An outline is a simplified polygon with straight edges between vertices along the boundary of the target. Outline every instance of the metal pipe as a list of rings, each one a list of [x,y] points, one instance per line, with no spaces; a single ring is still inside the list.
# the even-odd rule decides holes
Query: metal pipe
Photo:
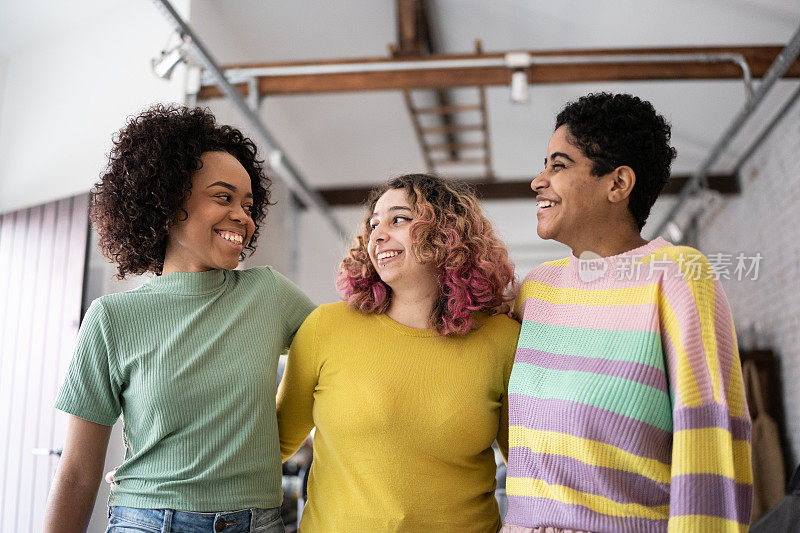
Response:
[[[739,54],[731,54],[731,60],[736,62],[738,64],[742,71],[745,88],[746,99],[749,100],[753,97],[753,87],[752,74],[749,65],[743,55]]]
[[[252,77],[269,77],[295,75],[313,75],[374,72],[393,72],[418,70],[500,67],[509,67],[505,57],[488,57],[482,58],[448,59],[417,61],[395,61],[364,63],[343,63],[316,65],[293,65],[268,67],[232,68],[224,71],[230,83],[241,83]],[[702,63],[731,62],[740,66],[748,95],[751,91],[752,81],[751,71],[744,56],[736,53],[709,53],[707,54],[614,54],[563,56],[530,56],[530,66],[579,64],[642,63],[653,62],[672,63],[693,61]],[[203,86],[216,85],[215,78],[209,74],[203,77]]]
[[[262,145],[266,147],[269,161],[281,163],[273,169],[286,184],[305,204],[315,208],[332,227],[341,238],[346,239],[347,233],[341,224],[332,214],[328,205],[317,191],[308,186],[301,174],[257,116],[248,106],[241,95],[231,84],[210,54],[191,29],[167,0],[154,0],[156,5],[186,42],[188,46],[207,71],[215,77],[216,83],[256,133]]]
[[[687,199],[701,187],[711,168],[738,133],[744,124],[763,101],[773,86],[785,73],[800,53],[800,26],[793,36],[771,65],[752,97],[745,104],[713,147],[704,161],[683,188],[674,206],[652,234],[652,238],[661,234],[668,223],[672,221],[685,204]]]
[[[300,263],[300,246],[301,240],[299,226],[296,222],[300,208],[298,201],[294,195],[289,193],[286,209],[285,218],[285,224],[287,232],[289,251],[288,257],[287,276],[296,283],[299,283]]]
[[[248,80],[248,86],[247,103],[251,110],[257,115],[258,115],[260,107],[261,98],[258,91],[258,86],[256,78],[252,78]]]
[[[781,119],[798,100],[800,97],[800,84],[792,95],[770,121],[769,123],[759,135],[752,143],[745,153],[738,159],[731,174],[738,175],[745,163],[760,146],[774,129]]]

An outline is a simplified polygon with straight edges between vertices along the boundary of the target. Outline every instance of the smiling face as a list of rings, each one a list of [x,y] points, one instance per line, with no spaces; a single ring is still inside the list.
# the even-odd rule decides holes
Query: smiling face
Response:
[[[197,272],[215,269],[234,269],[238,264],[240,254],[256,229],[250,213],[253,202],[250,176],[235,157],[225,152],[205,152],[201,155],[202,167],[192,175],[192,188],[182,207],[188,216],[179,211],[177,215],[177,222],[169,228],[163,273],[176,272]]]
[[[394,291],[420,284],[424,280],[425,284],[437,276],[433,265],[418,262],[413,252],[413,245],[411,233],[411,225],[415,215],[406,193],[403,189],[390,189],[376,201],[369,223],[372,229],[368,249],[370,259],[382,281],[391,287]]]
[[[531,182],[531,187],[537,194],[538,216],[537,234],[544,239],[552,239],[567,245],[574,249],[588,246],[590,248],[593,241],[608,230],[608,220],[614,209],[613,203],[608,198],[615,178],[611,175],[599,176],[592,175],[592,161],[583,154],[580,149],[570,142],[569,132],[566,126],[561,126],[554,133],[549,141],[545,163],[545,169]]]

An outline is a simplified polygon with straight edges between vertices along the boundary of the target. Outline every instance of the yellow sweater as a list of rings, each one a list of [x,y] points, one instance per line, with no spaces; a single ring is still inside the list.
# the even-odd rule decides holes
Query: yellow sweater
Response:
[[[496,439],[505,457],[507,450],[507,391],[520,325],[506,316],[473,315],[480,327],[463,337],[441,337],[435,331],[408,328],[383,315],[365,315],[348,308],[345,303],[326,304],[312,312],[296,334],[278,394],[278,419],[282,458],[292,456],[315,425],[314,458],[308,485],[309,499],[300,525],[303,533],[410,531],[491,532],[500,529],[501,521],[494,496],[495,463],[491,445]]]

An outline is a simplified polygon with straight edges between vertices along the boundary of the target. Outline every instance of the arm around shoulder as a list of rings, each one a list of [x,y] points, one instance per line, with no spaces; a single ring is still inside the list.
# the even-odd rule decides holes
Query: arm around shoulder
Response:
[[[44,519],[43,533],[61,533],[84,532],[88,524],[95,502],[104,467],[106,452],[112,427],[84,420],[73,415],[69,416],[65,446],[48,497]]]
[[[309,315],[297,332],[291,345],[284,373],[278,389],[277,400],[277,415],[281,454],[284,461],[296,452],[303,443],[314,425],[313,415],[314,395],[319,377],[318,353],[319,347],[318,334],[321,310],[317,309]]]
[[[496,440],[504,460],[507,462],[508,454],[508,428],[509,424],[508,401],[508,387],[513,366],[520,329],[520,324],[512,319],[503,316],[494,318],[499,326],[495,332],[498,343],[499,354],[499,363],[498,368],[502,369],[503,386],[501,402],[500,420]]]
[[[283,330],[288,340],[287,345],[289,344],[300,326],[316,306],[305,293],[290,280],[279,272],[270,267],[268,267],[273,276],[276,284],[278,301],[277,303],[282,315]]]

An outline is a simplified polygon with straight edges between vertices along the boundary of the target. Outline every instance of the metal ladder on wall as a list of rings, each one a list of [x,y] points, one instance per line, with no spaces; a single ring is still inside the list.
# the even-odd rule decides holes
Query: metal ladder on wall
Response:
[[[416,106],[410,90],[403,90],[404,99],[410,114],[426,166],[430,172],[437,172],[457,165],[472,166],[484,166],[484,179],[492,179],[493,175],[491,161],[491,156],[485,98],[485,87],[477,87],[478,93],[478,102],[474,104],[442,106]],[[437,116],[450,118],[444,125],[425,125],[425,116]],[[459,133],[479,132],[479,139],[472,141],[459,140]]]
[[[476,86],[477,100],[470,104],[421,106],[416,105],[412,93],[423,91],[403,90],[404,101],[409,112],[428,172],[452,171],[455,166],[483,167],[483,174],[479,176],[469,176],[485,180],[494,180],[492,165],[485,86]],[[478,132],[477,138],[468,141],[458,138],[469,132]],[[431,126],[427,117],[437,117],[440,124]],[[476,40],[476,51],[481,54],[482,50],[480,42]]]

